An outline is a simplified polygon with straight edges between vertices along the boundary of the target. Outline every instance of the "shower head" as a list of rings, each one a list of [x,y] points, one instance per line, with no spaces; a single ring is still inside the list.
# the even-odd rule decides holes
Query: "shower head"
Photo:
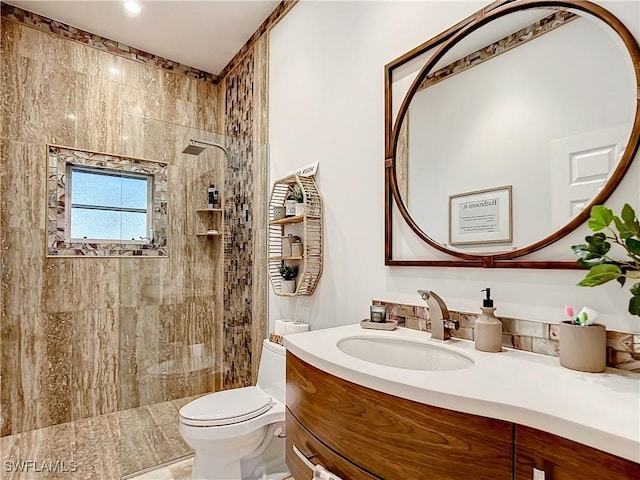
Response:
[[[183,153],[193,155],[199,155],[205,150],[207,146],[215,147],[223,151],[227,159],[228,167],[234,170],[238,170],[239,166],[231,162],[231,159],[228,150],[223,146],[217,143],[194,139],[190,139],[190,144],[181,152]]]
[[[227,149],[223,146],[217,143],[200,140],[195,139],[191,139],[190,144],[184,149],[182,153],[194,155],[199,155],[205,150],[207,146],[215,147],[221,149],[225,154],[228,158],[228,153]]]
[[[200,146],[194,143],[192,139],[192,143],[185,148],[182,152],[183,153],[193,155],[198,155],[202,153],[206,148],[205,146]]]

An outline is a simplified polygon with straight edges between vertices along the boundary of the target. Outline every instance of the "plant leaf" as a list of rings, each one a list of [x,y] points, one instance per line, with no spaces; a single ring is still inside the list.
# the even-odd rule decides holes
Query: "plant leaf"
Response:
[[[611,247],[610,243],[606,241],[606,236],[602,233],[597,233],[592,236],[585,237],[587,244],[576,245],[578,251],[574,250],[578,255],[580,250],[586,253],[592,253],[600,255],[604,255],[609,251]]]
[[[640,295],[635,295],[630,299],[629,304],[628,312],[634,315],[640,316]]]
[[[616,216],[613,220],[619,232],[619,236],[623,239],[625,239],[633,236],[633,232],[629,229],[626,223],[618,217]]]
[[[640,240],[637,240],[633,238],[626,238],[625,243],[626,246],[629,252],[633,254],[633,255],[640,256]]]
[[[574,253],[575,254],[581,257],[588,255],[593,253],[590,248],[591,247],[587,244],[581,244],[577,245],[573,245],[571,248]]]
[[[590,229],[596,232],[608,227],[613,220],[613,215],[612,211],[608,208],[602,205],[597,205],[591,208],[590,217],[588,224]]]
[[[619,277],[623,274],[621,270],[617,265],[601,264],[592,267],[583,280],[578,283],[579,286],[584,286],[591,287],[603,284]]]
[[[640,295],[640,281],[632,286],[630,290],[633,295]]]
[[[589,259],[578,259],[576,263],[582,268],[589,269],[593,267],[593,266],[600,265],[606,263],[606,259],[603,257],[599,257],[593,260]]]
[[[621,216],[627,228],[632,234],[636,236],[640,236],[640,223],[636,217],[635,211],[629,204],[625,204],[622,209]]]
[[[632,223],[635,219],[635,213],[633,209],[629,204],[625,204],[622,209],[621,214],[622,219],[627,223]]]
[[[589,243],[576,245],[571,247],[573,251],[579,258],[577,261],[578,265],[584,268],[588,268],[608,262],[605,256],[612,246],[606,241],[606,236],[602,233],[597,233],[592,236],[588,236],[584,239]]]

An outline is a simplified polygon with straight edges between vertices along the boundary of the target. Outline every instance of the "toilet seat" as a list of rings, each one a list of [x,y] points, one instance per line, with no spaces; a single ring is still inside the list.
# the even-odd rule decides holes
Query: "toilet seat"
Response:
[[[259,416],[268,411],[276,404],[273,398],[257,387],[251,386],[212,393],[199,398],[182,407],[179,412],[181,422],[186,425],[201,427],[212,427],[229,425],[246,421]]]

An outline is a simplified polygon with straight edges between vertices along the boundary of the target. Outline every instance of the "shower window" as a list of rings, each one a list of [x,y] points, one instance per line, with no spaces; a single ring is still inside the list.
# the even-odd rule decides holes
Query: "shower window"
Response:
[[[115,170],[99,169],[69,164],[67,168],[67,197],[72,201],[68,204],[67,221],[69,226],[67,230],[68,240],[72,242],[93,241],[116,241],[136,243],[148,243],[152,237],[153,176],[141,174],[126,174]]]
[[[167,229],[168,165],[163,162],[100,153],[48,145],[48,187],[47,254],[53,256],[167,256]]]

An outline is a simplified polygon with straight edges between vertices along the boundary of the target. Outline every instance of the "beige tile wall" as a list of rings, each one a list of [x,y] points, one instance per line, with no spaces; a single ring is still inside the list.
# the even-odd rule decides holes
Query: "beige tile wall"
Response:
[[[123,123],[123,112],[130,112],[209,131],[222,131],[218,86],[130,60],[4,19],[1,30],[1,86],[2,130],[0,136],[0,232],[5,268],[2,285],[2,316],[0,320],[0,435],[7,435],[213,390],[216,376],[191,369],[189,374],[161,374],[156,369],[175,359],[182,363],[166,364],[174,372],[191,361],[188,345],[205,343],[208,356],[221,353],[215,347],[216,326],[221,323],[220,314],[212,306],[216,300],[221,249],[215,240],[195,236],[193,199],[188,196],[202,193],[196,188],[176,189],[170,202],[170,258],[113,259],[45,257],[45,144],[50,143],[114,154],[132,154],[123,147],[142,149],[140,157],[170,160],[182,139],[165,124],[152,122],[140,128],[140,142],[123,143],[122,133],[137,132]],[[196,166],[169,165],[172,185],[193,181]]]

